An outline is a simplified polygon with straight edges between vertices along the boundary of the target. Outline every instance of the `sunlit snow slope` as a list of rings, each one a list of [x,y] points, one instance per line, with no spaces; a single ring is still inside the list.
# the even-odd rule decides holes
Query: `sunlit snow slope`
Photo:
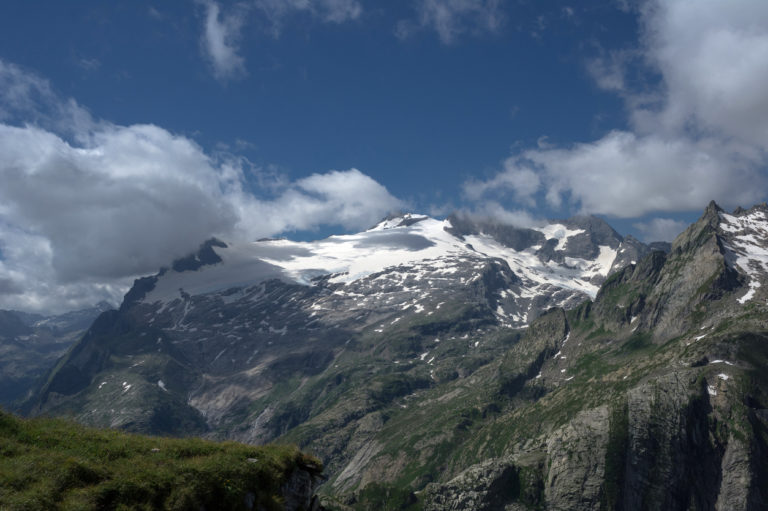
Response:
[[[579,228],[574,221],[553,223],[530,230],[494,225],[491,233],[485,232],[482,224],[473,224],[472,233],[460,234],[450,219],[438,220],[426,216],[408,214],[386,219],[371,229],[357,234],[334,236],[314,242],[297,242],[280,239],[213,247],[221,262],[201,266],[195,271],[167,271],[158,277],[153,289],[143,298],[142,302],[169,304],[185,295],[197,295],[221,292],[236,288],[244,290],[271,279],[307,286],[319,285],[332,286],[336,297],[350,300],[352,306],[372,306],[386,296],[386,305],[418,311],[437,305],[440,292],[455,286],[464,286],[481,278],[489,263],[500,265],[506,273],[506,285],[493,290],[492,306],[504,324],[523,326],[532,318],[531,313],[546,307],[568,304],[596,294],[599,285],[608,274],[620,253],[626,251],[621,238],[611,230],[607,238],[596,236],[587,228]],[[524,247],[513,247],[503,239],[510,233],[524,233],[530,243]],[[324,306],[320,297],[314,308],[330,308]],[[600,221],[588,217],[590,223]]]
[[[737,300],[743,304],[751,300],[757,299],[758,291],[761,287],[761,280],[768,278],[768,238],[768,213],[764,206],[757,206],[746,211],[742,210],[729,214],[720,211],[720,223],[719,228],[723,232],[724,244],[729,263],[748,278],[748,291]]]

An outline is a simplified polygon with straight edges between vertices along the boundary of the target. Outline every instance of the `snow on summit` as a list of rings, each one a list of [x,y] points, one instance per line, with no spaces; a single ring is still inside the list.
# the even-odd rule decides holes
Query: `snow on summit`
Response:
[[[748,291],[737,300],[743,304],[754,298],[756,292],[761,286],[760,278],[768,275],[768,216],[764,208],[757,206],[745,212],[732,214],[720,213],[720,229],[729,235],[729,241],[725,243],[729,263],[749,277]]]
[[[144,303],[166,302],[179,297],[181,292],[194,295],[245,287],[272,279],[309,286],[319,277],[324,277],[331,283],[344,285],[364,279],[377,279],[378,274],[386,272],[391,284],[413,288],[421,279],[424,292],[428,294],[433,279],[456,279],[461,284],[471,282],[478,277],[467,273],[480,271],[489,261],[503,261],[520,280],[521,290],[505,290],[501,298],[516,294],[529,297],[559,289],[594,297],[601,280],[606,277],[618,253],[618,249],[600,245],[595,251],[597,257],[564,257],[565,251],[573,237],[585,235],[586,230],[570,228],[557,222],[536,229],[560,257],[540,257],[541,243],[534,243],[520,250],[513,249],[486,232],[463,236],[451,232],[452,226],[450,219],[438,220],[425,215],[404,214],[386,218],[374,227],[360,233],[332,236],[318,241],[302,242],[278,239],[213,247],[221,262],[203,266],[194,271],[169,271],[159,276],[154,288],[144,298]]]

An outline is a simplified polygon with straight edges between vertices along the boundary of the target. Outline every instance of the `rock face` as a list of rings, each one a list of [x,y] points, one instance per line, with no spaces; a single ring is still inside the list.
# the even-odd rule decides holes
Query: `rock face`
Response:
[[[572,420],[552,434],[547,440],[546,448],[548,469],[544,496],[549,508],[554,510],[593,509],[598,507],[601,500],[606,473],[605,459],[608,446],[609,432],[609,409],[605,405],[598,408],[581,412]]]
[[[285,511],[319,511],[321,507],[318,496],[315,493],[319,481],[316,470],[310,471],[302,467],[297,467],[288,477],[287,481],[281,488],[281,493],[284,499],[284,507]]]
[[[525,375],[528,379],[514,386],[512,400],[524,412],[511,412],[505,422],[510,428],[528,424],[520,415],[527,413],[542,421],[537,441],[527,437],[507,443],[508,457],[473,466],[449,482],[430,486],[425,498],[429,509],[439,509],[446,493],[459,503],[451,509],[485,509],[475,499],[502,482],[500,467],[517,467],[515,455],[534,452],[547,459],[538,466],[538,481],[544,484],[539,500],[523,502],[515,489],[496,508],[565,509],[764,509],[768,504],[765,420],[768,388],[762,376],[768,360],[765,299],[757,298],[765,282],[768,216],[763,205],[729,216],[712,203],[700,220],[676,239],[669,254],[656,252],[616,273],[602,287],[595,300],[565,314],[552,312],[533,323],[524,338],[508,352],[501,366],[501,389],[508,394],[510,388],[503,375]],[[524,367],[541,367],[534,378]],[[539,398],[525,405],[526,392]],[[575,412],[560,413],[562,406],[574,407]],[[520,487],[514,480],[506,488]]]
[[[198,434],[256,442],[274,439],[296,443],[323,459],[329,479],[320,489],[326,507],[336,509],[590,509],[764,509],[768,504],[768,304],[768,214],[764,205],[727,214],[712,202],[701,217],[669,246],[655,251],[631,238],[622,238],[598,218],[576,218],[529,230],[452,216],[445,223],[415,215],[395,216],[363,233],[304,244],[272,239],[241,247],[213,241],[173,268],[136,282],[119,311],[103,314],[51,375],[29,408],[37,413],[69,413],[84,422],[166,434]]]
[[[429,485],[426,490],[426,502],[425,511],[447,511],[471,510],[485,511],[526,509],[521,501],[521,475],[520,470],[511,460],[493,459],[471,467],[452,480],[443,485]],[[534,494],[534,500],[539,497]]]

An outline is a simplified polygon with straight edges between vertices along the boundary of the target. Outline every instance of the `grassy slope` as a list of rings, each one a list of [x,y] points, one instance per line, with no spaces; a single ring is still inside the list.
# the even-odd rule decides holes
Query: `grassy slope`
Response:
[[[294,469],[300,467],[318,475],[323,469],[318,461],[301,453],[296,447],[279,445],[257,447],[234,443],[218,443],[197,439],[175,439],[139,436],[112,430],[88,429],[64,420],[40,419],[24,420],[0,411],[0,510],[165,509],[169,510],[228,509],[246,509],[246,500],[251,493],[256,508],[281,509],[280,489]]]

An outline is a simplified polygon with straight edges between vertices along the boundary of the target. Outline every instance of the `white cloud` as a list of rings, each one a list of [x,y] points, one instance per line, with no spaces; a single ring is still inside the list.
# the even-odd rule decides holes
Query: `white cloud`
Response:
[[[473,200],[477,200],[487,193],[500,190],[511,191],[516,201],[528,206],[535,206],[534,195],[541,187],[541,180],[539,176],[534,170],[518,165],[515,159],[511,158],[504,162],[504,171],[498,174],[493,178],[486,181],[470,180],[463,185],[463,190],[467,197]]]
[[[270,200],[257,200],[252,196],[240,193],[233,195],[232,199],[238,210],[239,223],[235,226],[239,237],[253,239],[286,231],[315,229],[323,225],[340,225],[347,229],[364,229],[376,223],[386,213],[402,207],[403,203],[391,195],[383,186],[355,168],[344,171],[332,171],[322,174],[315,174],[291,183],[276,197]],[[252,219],[259,219],[259,223],[253,223]]]
[[[609,91],[623,93],[627,90],[625,77],[628,68],[632,65],[637,63],[638,54],[634,51],[624,49],[620,50],[602,51],[600,55],[587,61],[587,70],[600,88]]]
[[[245,19],[246,11],[236,6],[231,12],[224,14],[218,3],[212,0],[204,0],[205,14],[204,29],[201,42],[204,53],[212,66],[216,79],[223,81],[239,77],[245,74],[244,58],[238,54],[239,49],[238,42]]]
[[[768,81],[768,2],[761,0],[705,0],[698,2],[676,0],[651,2],[645,5],[643,13],[647,29],[646,59],[663,74],[666,93],[662,111],[639,109],[635,117],[639,129],[650,130],[664,129],[671,132],[679,132],[693,125],[698,130],[736,139],[768,150],[768,97],[765,93],[765,85]]]
[[[221,201],[224,176],[194,143],[154,126],[140,125],[127,127],[111,126],[94,133],[92,142],[87,146],[73,147],[53,133],[37,128],[0,125],[0,174],[3,184],[0,194],[6,218],[11,222],[47,239],[52,246],[51,263],[61,281],[68,282],[91,278],[112,278],[143,273],[189,251],[211,233],[224,233],[235,221],[235,212],[229,203]]]
[[[492,201],[485,201],[470,210],[464,210],[462,214],[481,220],[489,220],[518,227],[528,228],[540,226],[546,223],[543,219],[534,217],[531,213],[522,209],[508,210],[498,202]]]
[[[667,218],[655,218],[647,222],[637,223],[632,225],[643,233],[643,237],[646,242],[661,241],[673,241],[688,225],[688,223]]]
[[[325,21],[339,23],[356,19],[362,14],[362,8],[360,4],[357,0],[321,0],[318,2],[320,14]]]
[[[51,128],[0,121],[0,308],[63,310],[90,305],[104,298],[118,301],[133,277],[154,272],[174,259],[195,250],[202,241],[214,235],[226,239],[253,239],[295,229],[315,229],[323,225],[342,225],[350,229],[367,227],[402,203],[377,182],[356,169],[316,174],[293,182],[269,170],[263,180],[271,184],[260,199],[247,191],[259,179],[246,179],[247,173],[261,174],[242,158],[209,155],[193,141],[154,125],[121,126],[105,122],[93,122],[70,142]],[[13,68],[13,74],[50,92],[46,81]],[[35,98],[19,93],[20,102],[31,109]],[[41,119],[69,111],[53,108],[54,114],[40,113]],[[13,83],[3,70],[0,66],[0,82]],[[65,117],[52,124],[66,124]]]
[[[565,199],[579,205],[580,212],[604,214],[620,217],[636,217],[652,211],[680,211],[701,210],[710,200],[715,199],[728,206],[751,203],[760,199],[764,185],[768,183],[759,169],[758,155],[716,139],[691,140],[638,135],[622,131],[615,131],[592,143],[577,144],[567,148],[539,149],[529,150],[506,162],[505,171],[489,183],[502,182],[505,178],[529,171],[541,177],[546,189],[546,199],[551,206],[560,207]]]
[[[603,52],[601,57],[590,62],[588,68],[601,88],[618,93],[626,100],[631,129],[611,132],[596,141],[557,147],[549,145],[519,152],[507,161],[498,175],[484,182],[468,182],[464,188],[476,199],[504,191],[527,206],[540,197],[537,192],[544,189],[545,200],[552,206],[567,205],[582,212],[632,217],[649,213],[700,210],[713,198],[725,206],[748,205],[763,199],[768,179],[768,96],[764,92],[768,77],[768,3],[761,0],[704,0],[696,3],[685,0],[652,0],[641,4],[642,47]],[[627,72],[637,73],[643,63],[647,78],[655,73],[662,78],[657,87],[647,90],[649,80],[626,79]],[[534,187],[533,173],[540,179],[541,188]]]
[[[72,99],[62,101],[52,90],[47,81],[16,66],[0,59],[0,122],[19,122],[36,124],[56,131],[67,137],[75,138],[92,129],[96,123],[88,112]]]
[[[296,13],[307,13],[320,21],[339,24],[360,18],[362,11],[362,6],[358,0],[253,0],[232,5],[225,13],[222,6],[214,0],[196,0],[206,8],[200,46],[204,55],[210,63],[216,78],[222,82],[243,77],[247,74],[245,60],[241,54],[240,41],[248,16],[254,9],[266,19],[267,29],[275,37],[279,36],[285,19]]]
[[[401,20],[397,25],[395,31],[396,36],[402,39],[408,38],[417,31],[423,29],[432,29],[436,31],[441,41],[446,44],[450,44],[454,42],[463,34],[468,32],[472,34],[493,33],[497,31],[504,22],[504,17],[498,0],[419,0],[416,7],[417,15],[417,20]]]
[[[275,35],[279,35],[282,23],[285,18],[296,13],[307,13],[323,22],[341,23],[357,19],[361,16],[363,10],[359,0],[254,0],[253,5],[265,15],[272,24],[272,29]]]

